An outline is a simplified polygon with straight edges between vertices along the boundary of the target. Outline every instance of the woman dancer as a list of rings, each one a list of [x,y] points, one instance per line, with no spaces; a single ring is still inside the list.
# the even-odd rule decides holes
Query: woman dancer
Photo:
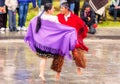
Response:
[[[27,35],[26,33],[25,41],[29,44],[31,49],[35,52],[36,52],[39,57],[41,57],[40,68],[40,73],[39,77],[44,81],[45,81],[44,73],[45,69],[45,65],[46,65],[47,58],[51,58],[51,56],[54,60],[53,59],[52,69],[57,72],[56,77],[58,79],[59,79],[61,70],[61,66],[64,64],[60,60],[64,57],[70,58],[71,57],[69,51],[74,49],[75,45],[77,41],[77,38],[75,29],[71,27],[60,24],[59,23],[57,17],[52,15],[54,11],[54,8],[51,3],[46,3],[44,7],[44,11],[38,16],[32,19],[28,28]],[[59,61],[57,61],[56,62],[56,58],[58,60],[59,58]],[[36,25],[36,29],[35,27]],[[63,59],[62,61],[64,61]]]

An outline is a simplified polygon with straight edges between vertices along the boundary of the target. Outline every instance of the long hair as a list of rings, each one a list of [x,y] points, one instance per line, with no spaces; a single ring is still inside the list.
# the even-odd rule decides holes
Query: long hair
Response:
[[[36,31],[37,34],[40,29],[41,27],[41,17],[45,11],[46,13],[47,11],[52,9],[52,4],[50,3],[46,3],[44,6],[44,10],[42,12],[37,18]]]

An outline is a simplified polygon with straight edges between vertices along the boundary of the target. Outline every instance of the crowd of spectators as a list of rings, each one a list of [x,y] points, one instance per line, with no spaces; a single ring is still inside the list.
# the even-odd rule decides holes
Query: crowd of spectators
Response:
[[[53,3],[53,0],[0,0],[0,30],[4,30],[2,31],[9,29],[10,32],[15,31],[24,30],[28,29],[25,26],[27,15],[29,7],[29,3],[32,3],[34,8],[37,7],[38,7],[39,11],[43,10],[44,4],[48,2]],[[81,17],[81,18],[88,26],[90,31],[89,32],[89,33],[93,34],[97,31],[95,29],[96,25],[94,25],[100,22],[100,17],[101,19],[102,15],[96,14],[92,9],[89,4],[89,0],[84,0],[83,7],[82,5],[80,9],[80,0],[60,0],[60,4],[64,2],[68,2],[70,7],[71,12],[72,12],[77,15]],[[120,0],[111,0],[111,3],[109,7],[109,13],[112,17],[113,16],[115,22],[117,21],[117,17],[120,17]],[[16,14],[18,14],[18,23],[16,26]],[[7,26],[7,19],[8,21],[8,29]],[[7,13],[8,15],[8,20],[7,17]]]

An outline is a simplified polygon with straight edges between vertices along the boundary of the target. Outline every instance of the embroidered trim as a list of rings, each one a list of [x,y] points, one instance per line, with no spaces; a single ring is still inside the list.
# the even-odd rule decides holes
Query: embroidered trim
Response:
[[[65,52],[64,54],[59,48],[59,50],[48,47],[40,44],[34,41],[34,46],[35,46],[43,51],[48,52],[52,53],[50,54],[55,54],[65,56]]]

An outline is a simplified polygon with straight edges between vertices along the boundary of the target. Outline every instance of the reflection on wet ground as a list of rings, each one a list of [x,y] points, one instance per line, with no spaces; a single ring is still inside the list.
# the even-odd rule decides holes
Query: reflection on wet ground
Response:
[[[120,40],[86,40],[86,45],[90,48],[88,53],[86,53],[87,59],[87,68],[85,69],[81,69],[83,70],[83,74],[79,76],[78,76],[76,72],[76,68],[74,62],[69,60],[70,61],[67,60],[65,61],[63,69],[61,74],[61,78],[60,81],[55,81],[54,76],[55,74],[56,73],[51,70],[50,71],[50,66],[52,59],[48,59],[47,62],[46,70],[45,75],[47,81],[44,83],[40,80],[38,76],[39,74],[39,66],[40,58],[35,55],[28,47],[23,41],[17,41],[9,42],[11,41],[4,42],[0,42],[0,84],[120,84],[120,44]]]

